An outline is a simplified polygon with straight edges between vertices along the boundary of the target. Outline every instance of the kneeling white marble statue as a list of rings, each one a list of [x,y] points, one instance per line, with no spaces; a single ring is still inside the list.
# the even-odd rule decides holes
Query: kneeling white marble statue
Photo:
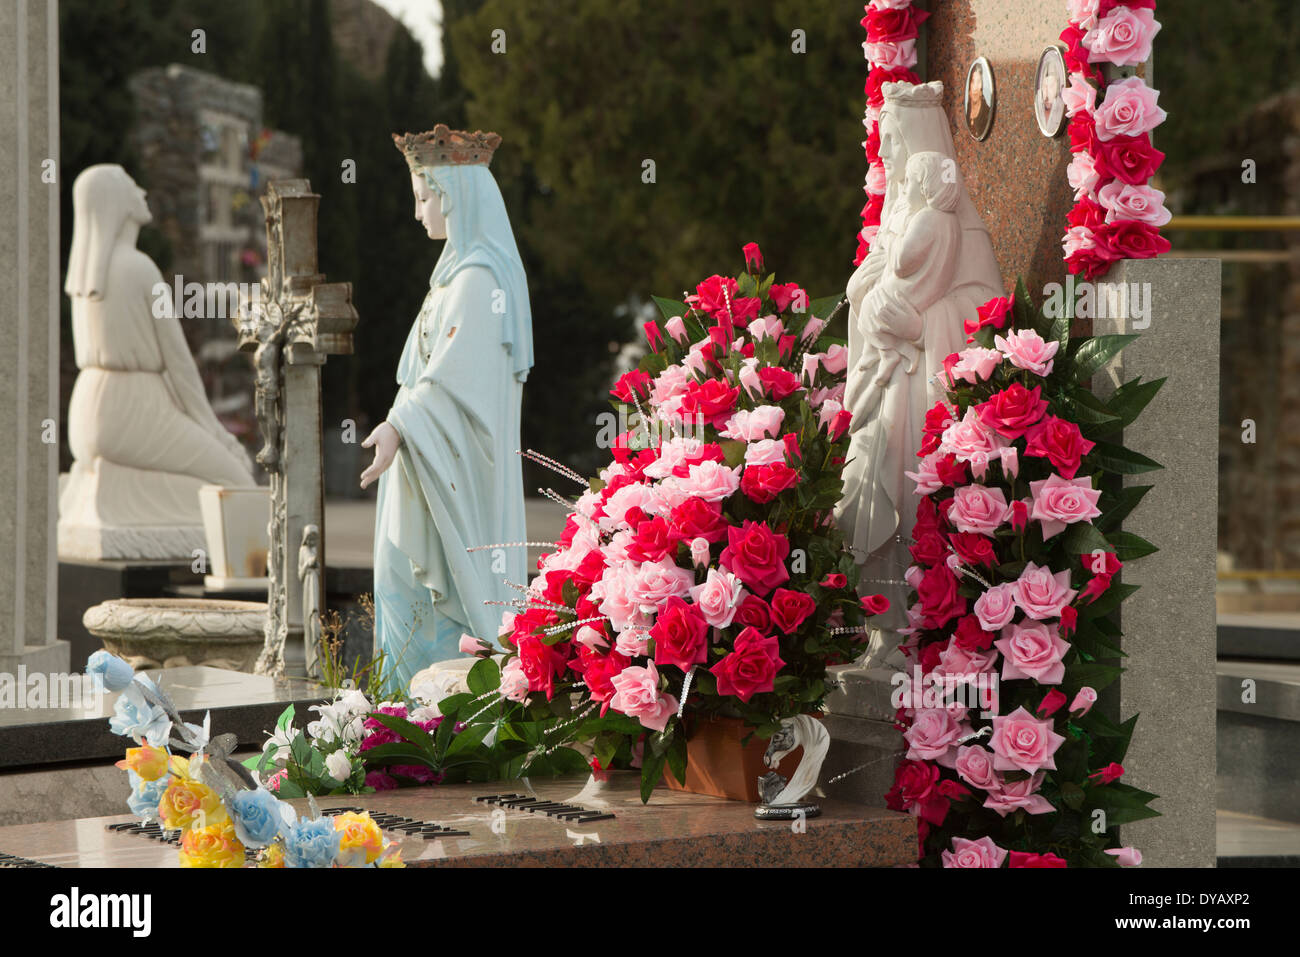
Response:
[[[881,160],[886,174],[886,192],[879,232],[868,256],[849,280],[849,362],[845,406],[852,414],[850,450],[844,473],[845,488],[835,516],[862,567],[861,592],[886,594],[892,604],[889,614],[878,617],[865,660],[868,666],[883,664],[898,645],[897,629],[905,624],[906,588],[901,579],[911,560],[908,551],[917,502],[913,482],[903,474],[915,468],[927,410],[944,397],[943,358],[965,348],[964,320],[975,317],[978,306],[1004,291],[989,237],[969,197],[957,166],[948,119],[941,106],[942,83],[917,85],[886,83],[879,123]]]
[[[158,267],[136,245],[140,227],[152,219],[142,190],[119,165],[103,164],[84,169],[73,185],[74,229],[65,289],[72,302],[72,326],[78,374],[69,405],[67,431],[74,463],[59,498],[58,550],[61,557],[91,559],[192,559],[192,549],[205,547],[198,492],[201,485],[250,486],[256,484],[246,452],[214,415]]]

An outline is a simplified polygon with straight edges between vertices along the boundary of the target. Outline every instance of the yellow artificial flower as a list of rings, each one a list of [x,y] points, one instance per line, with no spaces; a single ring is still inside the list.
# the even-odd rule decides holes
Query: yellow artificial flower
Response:
[[[335,830],[341,832],[340,845],[340,857],[346,866],[360,866],[374,862],[383,851],[384,847],[382,832],[368,813],[345,812],[334,817]]]
[[[194,828],[201,829],[228,821],[228,815],[218,796],[205,785],[186,777],[176,777],[167,787],[159,804],[159,814],[164,826],[169,829],[181,828],[185,829]]]
[[[262,852],[257,865],[260,868],[283,868],[286,866],[284,861],[283,848],[281,844],[277,842],[266,847]]]
[[[408,865],[402,860],[400,847],[395,844],[390,844],[385,850],[378,862],[377,866],[381,868],[404,868]]]
[[[230,822],[226,822],[188,830],[182,837],[179,866],[189,868],[238,868],[243,866],[245,861],[245,846],[239,841]]]
[[[132,771],[144,782],[152,782],[163,776],[168,771],[169,755],[165,749],[153,747],[146,742],[140,747],[126,749],[125,759],[116,763],[119,768]]]

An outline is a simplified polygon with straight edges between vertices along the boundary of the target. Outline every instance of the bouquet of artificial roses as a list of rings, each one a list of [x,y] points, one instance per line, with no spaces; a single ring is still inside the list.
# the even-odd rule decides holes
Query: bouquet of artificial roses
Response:
[[[1119,675],[1119,628],[1107,617],[1136,587],[1114,581],[1124,563],[1156,550],[1150,543],[1118,527],[1151,486],[1122,486],[1116,477],[1160,468],[1157,463],[1113,441],[1155,395],[1163,382],[1126,381],[1105,401],[1090,391],[1091,377],[1136,336],[1118,335],[1069,340],[1069,318],[1048,319],[1032,310],[1022,284],[1014,297],[990,300],[967,325],[969,347],[945,360],[948,394],[927,416],[915,479],[919,499],[908,580],[914,590],[903,649],[912,664],[897,717],[907,748],[886,803],[918,816],[922,863],[949,866],[1001,866],[1097,866],[1131,862],[1135,851],[1115,847],[1114,826],[1157,814],[1146,805],[1155,797],[1118,781],[1136,717],[1118,724],[1092,708],[1097,691]],[[976,683],[993,692],[976,701],[955,693]],[[943,683],[944,692],[928,701],[920,693]]]
[[[499,642],[506,652],[499,692],[509,700],[551,703],[574,737],[591,742],[599,768],[640,761],[644,796],[657,784],[665,764],[684,781],[687,713],[741,718],[762,737],[771,736],[782,719],[819,709],[827,692],[826,666],[853,659],[868,613],[856,592],[857,568],[831,516],[841,493],[849,414],[842,407],[848,350],[825,332],[832,301],[812,302],[795,283],[778,284],[764,272],[760,250],[746,245],[746,271],[734,278],[711,275],[684,302],[656,299],[666,320],[644,325],[650,353],[612,389],[616,410],[630,426],[611,438],[613,460],[574,502],[557,550],[544,556],[517,613],[506,613]],[[878,595],[869,609],[883,610]]]

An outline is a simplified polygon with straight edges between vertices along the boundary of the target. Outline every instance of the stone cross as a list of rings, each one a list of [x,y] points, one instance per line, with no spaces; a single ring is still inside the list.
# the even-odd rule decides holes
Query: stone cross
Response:
[[[264,647],[256,667],[257,673],[284,676],[286,641],[308,635],[304,647],[308,677],[319,677],[318,649],[319,621],[304,621],[304,609],[323,609],[325,553],[320,370],[329,354],[350,354],[357,313],[351,302],[351,283],[327,283],[317,269],[317,213],[320,198],[305,179],[271,181],[262,199],[268,239],[268,268],[257,300],[243,303],[235,320],[241,350],[254,352],[256,379],[256,410],[264,445],[256,458],[270,474],[271,499],[268,562],[268,606]],[[313,553],[305,563],[298,551],[309,546]]]

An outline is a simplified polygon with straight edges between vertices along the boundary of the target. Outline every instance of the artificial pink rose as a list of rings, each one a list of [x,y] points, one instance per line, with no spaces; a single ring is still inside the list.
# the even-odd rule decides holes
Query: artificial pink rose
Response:
[[[994,756],[994,766],[996,770],[1022,770],[1032,774],[1044,768],[1055,770],[1054,754],[1066,739],[1052,730],[1052,722],[1035,719],[1022,705],[1009,715],[996,716],[992,720],[993,730],[990,743]]]
[[[847,347],[837,344],[832,344],[827,349],[822,358],[822,365],[825,370],[832,375],[840,375],[846,371],[848,360],[848,352]]]
[[[615,652],[630,659],[648,655],[650,634],[646,627],[643,619],[638,618],[624,630],[617,633],[615,640]]]
[[[775,587],[789,580],[789,572],[784,563],[790,552],[789,540],[783,535],[772,531],[766,523],[746,520],[741,527],[730,526],[727,530],[728,544],[720,556],[719,563],[725,569],[734,573],[753,591],[761,597],[770,594]]]
[[[786,413],[778,406],[759,406],[751,411],[738,411],[728,419],[720,433],[721,437],[749,441],[778,436]]]
[[[959,353],[957,362],[950,367],[949,374],[955,380],[965,381],[974,384],[988,379],[996,368],[1001,364],[1002,356],[997,350],[971,346]]]
[[[994,341],[997,350],[1006,356],[1014,366],[1042,377],[1049,375],[1054,365],[1054,358],[1060,346],[1057,341],[1047,342],[1033,329],[1009,331],[1006,336],[996,336]]]
[[[1097,194],[1098,201],[1106,210],[1106,223],[1118,220],[1129,220],[1146,223],[1154,227],[1160,227],[1168,224],[1172,214],[1164,205],[1165,193],[1145,185],[1132,185],[1116,180],[1102,187]]]
[[[1015,592],[1015,583],[1002,583],[989,588],[974,602],[973,610],[981,628],[989,632],[999,631],[1010,622],[1016,611]]]
[[[525,701],[529,693],[529,684],[528,679],[524,673],[522,665],[518,657],[512,657],[502,668],[499,689],[500,694],[506,699],[517,702]]]
[[[959,531],[991,536],[1009,517],[1008,504],[1002,489],[974,484],[956,488],[952,505],[947,520]]]
[[[1102,180],[1102,176],[1095,158],[1089,152],[1080,152],[1075,154],[1066,171],[1068,181],[1074,192],[1074,198],[1077,203],[1086,198],[1095,198],[1096,192]]]
[[[953,744],[969,729],[958,723],[945,709],[918,709],[910,727],[902,734],[909,747],[906,756],[908,760],[939,760],[946,756]]]
[[[894,70],[911,68],[917,64],[916,38],[895,42],[874,42],[867,41],[862,44],[864,54],[872,69],[881,68]]]
[[[1064,530],[1067,525],[1083,521],[1090,521],[1101,514],[1097,504],[1102,491],[1092,488],[1091,478],[1087,476],[1066,479],[1054,473],[1048,479],[1030,482],[1032,501],[1030,518],[1041,522],[1043,534],[1045,540]]]
[[[1016,781],[1009,782],[1000,776],[997,785],[989,791],[983,806],[994,811],[1003,817],[1016,810],[1023,809],[1029,814],[1039,814],[1055,812],[1056,808],[1038,792],[1045,776],[1044,772],[1038,772],[1027,778]]]
[[[705,582],[690,588],[690,597],[707,623],[713,627],[724,628],[731,624],[737,609],[745,593],[741,580],[735,575],[727,571],[714,568],[710,568]]]
[[[1092,278],[1106,271],[1119,257],[1094,230],[1086,226],[1070,226],[1062,240],[1063,254],[1070,272],[1076,274],[1082,273],[1086,278]]]
[[[786,460],[786,445],[782,440],[772,439],[761,439],[754,442],[748,443],[745,449],[744,460],[747,466],[778,464],[784,465]]]
[[[993,667],[997,656],[996,652],[982,652],[968,649],[951,640],[939,655],[939,665],[933,670],[936,674],[950,676],[964,683],[972,683],[977,675],[989,672]]]
[[[904,476],[916,482],[916,495],[925,496],[931,495],[945,486],[938,473],[937,462],[945,457],[936,451],[926,456],[922,461],[915,472],[904,470]],[[934,564],[933,560],[925,564]]]
[[[954,455],[957,461],[966,462],[971,461],[982,454],[986,463],[989,454],[1008,444],[1006,440],[984,425],[980,420],[976,408],[968,408],[961,420],[952,422],[943,429],[938,447],[938,452]]]
[[[684,320],[682,316],[677,316],[668,319],[665,324],[665,329],[670,336],[679,343],[684,343],[688,337],[685,327]]]
[[[1091,29],[1097,22],[1099,0],[1067,0],[1067,14],[1070,22],[1086,31]]]
[[[806,343],[812,342],[820,336],[826,325],[826,320],[814,316],[809,318],[801,335],[801,340]]]
[[[687,672],[691,666],[705,662],[707,657],[708,624],[698,608],[675,596],[669,598],[658,614],[649,635],[655,642],[655,662],[659,665],[673,665]]]
[[[678,703],[672,695],[661,694],[658,689],[659,677],[654,663],[650,662],[644,667],[630,666],[610,680],[615,692],[609,703],[613,709],[631,717],[637,718],[645,728],[655,731],[663,731],[669,719],[676,714]]]
[[[1071,646],[1059,636],[1056,628],[1039,621],[1016,624],[1009,624],[1002,629],[1002,637],[994,643],[1003,656],[1001,677],[1002,681],[1030,678],[1042,684],[1059,684],[1064,676],[1064,665],[1062,659]]]
[[[575,634],[574,639],[577,643],[592,649],[602,649],[608,647],[608,639],[603,630],[603,624],[600,629],[589,624],[585,624],[578,628]]]
[[[676,480],[677,487],[681,490],[709,502],[720,502],[738,490],[740,486],[741,477],[738,470],[716,461],[709,460],[689,466],[687,476]]]
[[[681,568],[670,559],[657,562],[644,562],[636,572],[630,594],[633,600],[644,608],[648,612],[652,612],[671,596],[684,597],[689,593],[694,583],[694,571]]]
[[[1140,866],[1143,857],[1137,848],[1129,846],[1115,849],[1106,849],[1105,853],[1114,856],[1121,867],[1133,867]]]
[[[710,544],[707,539],[700,537],[693,538],[689,545],[693,564],[697,567],[707,567],[711,561]]]
[[[1069,707],[1070,714],[1074,717],[1081,717],[1087,714],[1097,700],[1097,693],[1093,688],[1085,686],[1079,690]]]
[[[776,339],[785,333],[785,325],[776,315],[768,315],[753,320],[747,327],[755,342],[761,342],[767,339]]]
[[[942,866],[946,868],[1000,868],[1008,852],[994,844],[991,838],[986,836],[974,841],[958,837],[953,837],[953,846],[951,851],[945,850],[941,852]]]
[[[461,654],[468,655],[478,655],[489,650],[487,643],[478,638],[468,634],[462,634],[459,641],[458,649]]]
[[[1089,63],[1103,62],[1121,66],[1137,66],[1150,58],[1153,38],[1162,26],[1154,18],[1152,11],[1147,9],[1131,9],[1126,6],[1116,6],[1082,37],[1082,44],[1089,52]]]
[[[993,767],[993,754],[985,748],[979,745],[959,746],[956,750],[954,769],[961,778],[974,787],[984,790],[990,790],[999,785],[1000,777]]]
[[[786,664],[779,656],[779,643],[776,638],[763,636],[753,628],[746,628],[736,638],[733,651],[716,663],[710,670],[717,679],[717,689],[719,695],[734,695],[744,702],[748,702],[754,694],[770,692],[777,672]]]
[[[1090,114],[1095,108],[1097,88],[1078,73],[1071,73],[1068,86],[1062,90],[1061,94],[1064,101],[1067,115],[1071,117],[1079,113]]]
[[[1167,113],[1157,105],[1158,92],[1152,89],[1138,76],[1112,82],[1107,88],[1105,99],[1097,109],[1095,123],[1097,139],[1104,142],[1116,136],[1137,136],[1149,132],[1165,120]]]
[[[1017,605],[1028,617],[1041,621],[1060,616],[1062,609],[1076,597],[1078,591],[1070,588],[1070,574],[1067,569],[1054,573],[1047,566],[1039,566],[1031,561],[1026,566],[1016,582],[1012,583],[1013,593]]]

